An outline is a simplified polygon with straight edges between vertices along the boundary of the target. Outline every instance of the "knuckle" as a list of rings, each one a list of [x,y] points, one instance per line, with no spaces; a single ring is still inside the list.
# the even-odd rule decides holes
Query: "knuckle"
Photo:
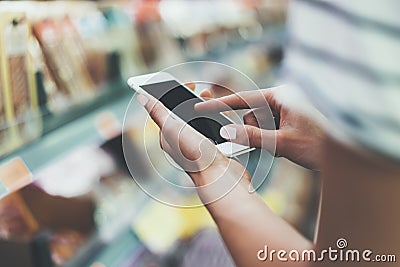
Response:
[[[258,127],[259,126],[258,119],[256,115],[253,110],[252,111],[248,111],[243,117],[244,122],[249,125]]]
[[[275,157],[281,157],[283,154],[287,137],[286,133],[282,131],[276,131],[276,135],[275,140],[276,140]]]
[[[150,107],[150,111],[149,112],[150,116],[154,118],[158,117],[159,112],[160,113],[159,109],[157,105],[153,105],[155,106]]]
[[[257,131],[256,133],[257,128],[250,126],[246,125],[245,128],[246,132],[245,141],[243,141],[247,144],[254,144],[259,143],[259,140],[257,138]]]
[[[157,102],[157,103],[152,106],[149,112],[150,116],[158,121],[162,118],[164,110],[161,104]]]
[[[252,142],[256,141],[257,136],[256,129],[255,127],[248,126],[244,126],[246,127],[247,137],[250,142]]]
[[[252,111],[247,111],[243,116],[243,120],[245,121],[250,119],[252,115]]]
[[[162,126],[162,130],[163,134],[167,136],[171,136],[173,134],[177,134],[177,130],[179,135],[181,131],[181,129],[180,128],[171,117],[168,117],[165,121],[163,125]]]
[[[245,103],[247,103],[246,99],[247,99],[252,96],[252,92],[246,91],[242,92],[237,93],[237,96],[239,100]]]

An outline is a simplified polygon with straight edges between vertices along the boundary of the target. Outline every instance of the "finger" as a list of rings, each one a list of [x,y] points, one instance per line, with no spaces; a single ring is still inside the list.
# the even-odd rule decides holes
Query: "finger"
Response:
[[[162,150],[164,151],[172,158],[177,162],[179,162],[184,163],[186,158],[185,156],[181,154],[179,141],[175,138],[173,138],[171,142],[175,142],[174,145],[172,145],[166,140],[164,136],[163,131],[159,131],[159,143]],[[196,155],[191,155],[195,157],[199,155],[196,152]],[[173,146],[176,149],[172,149]],[[184,159],[182,162],[182,158]]]
[[[251,111],[246,112],[243,117],[244,124],[249,125],[260,128],[259,122],[254,112],[254,110],[249,110]]]
[[[262,148],[267,150],[271,153],[275,155],[276,141],[277,136],[278,132],[274,130],[266,130],[256,127],[249,125],[245,125],[231,124],[221,128],[220,133],[221,136],[229,141],[240,144],[253,147]]]
[[[137,100],[147,111],[151,117],[161,130],[163,128],[166,123],[168,119],[173,123],[176,121],[171,119],[171,113],[162,103],[152,96],[148,94],[143,93],[143,94],[138,95]],[[178,121],[175,122],[178,123]]]
[[[164,137],[161,130],[160,132],[159,130],[159,141],[161,149],[165,151],[166,153],[171,154],[172,151],[171,146],[168,142]]]
[[[188,82],[188,83],[183,84],[190,89],[190,90],[195,91],[196,85],[196,84],[192,82]]]
[[[151,117],[159,127],[161,129],[163,138],[176,150],[181,150],[182,153],[186,158],[191,159],[197,158],[200,152],[199,147],[203,140],[207,140],[205,137],[181,120],[176,120],[171,117],[170,112],[163,104],[156,99],[150,95],[146,94],[140,94],[137,98],[138,102],[145,107]]]
[[[205,98],[203,99],[207,99],[212,98],[212,94],[210,90],[206,89],[204,90],[200,93],[200,97]]]
[[[162,103],[152,96],[147,94],[140,94],[137,98],[138,102],[145,107],[150,116],[158,126],[160,129],[164,138],[171,144],[175,143],[179,145],[180,132],[184,127],[186,123],[181,120],[177,119],[177,120],[171,117],[171,113]],[[186,135],[182,135],[181,138],[187,139]],[[197,133],[194,129],[192,130]]]
[[[216,98],[219,97],[217,98],[221,97],[234,94],[235,92],[227,87],[217,83],[211,83],[210,90]],[[224,83],[222,80],[221,83]]]
[[[228,110],[233,109],[240,109],[255,108],[265,106],[268,101],[271,97],[269,91],[272,89],[262,89],[264,90],[250,91],[246,91],[219,98],[214,99],[204,102],[196,104],[195,108],[197,111],[212,112],[219,112]]]
[[[212,94],[210,90],[206,89],[204,90],[200,93],[200,97],[205,98],[203,99],[207,99],[212,98]],[[196,84],[192,82],[188,82],[190,83],[185,83],[185,86],[189,88],[190,90],[195,91],[196,87]]]
[[[244,98],[248,99],[252,97],[252,94],[257,94],[259,98],[261,93],[257,92],[242,92],[240,93],[239,93],[228,96],[218,98],[209,100],[205,102],[199,103],[195,105],[195,109],[198,111],[203,112],[218,112],[225,111],[231,109],[244,109],[249,107],[249,105]]]
[[[273,120],[277,117],[273,117],[269,108],[257,108],[249,111],[245,113],[243,117],[244,123],[244,124],[253,126],[264,129],[274,130],[279,129],[279,127],[277,128],[275,124],[275,120]]]
[[[234,94],[231,95],[213,99],[213,100],[202,103],[197,104],[194,108],[198,111],[211,112],[219,112],[228,110],[233,109],[237,109],[256,108],[266,106],[266,103],[268,103],[273,113],[279,112],[279,102],[275,98],[276,92],[280,90],[281,86],[276,87],[254,91],[247,91]]]

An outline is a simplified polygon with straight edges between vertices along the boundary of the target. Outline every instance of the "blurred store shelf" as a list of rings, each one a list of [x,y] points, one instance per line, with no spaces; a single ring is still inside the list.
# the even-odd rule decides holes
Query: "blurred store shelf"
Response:
[[[147,255],[151,260],[155,256],[146,248],[132,229],[131,224],[138,216],[142,210],[146,208],[150,197],[136,187],[132,187],[129,195],[129,199],[125,199],[125,204],[129,202],[129,209],[127,206],[124,213],[120,213],[109,222],[100,226],[97,232],[93,234],[85,244],[80,248],[78,253],[73,258],[63,265],[65,267],[88,266],[95,266],[94,264],[100,262],[106,266],[123,266],[123,262],[128,260],[133,262],[140,257],[142,258]]]
[[[4,157],[0,158],[0,166],[8,162],[15,157],[21,158],[25,163],[30,171],[34,173],[63,155],[82,144],[96,142],[100,142],[102,138],[95,124],[96,117],[100,114],[107,111],[112,112],[116,117],[122,121],[128,104],[133,94],[127,87],[120,82],[109,85],[109,89],[104,94],[93,100],[77,107],[65,113],[48,117],[44,121],[44,135],[38,139],[18,150]]]

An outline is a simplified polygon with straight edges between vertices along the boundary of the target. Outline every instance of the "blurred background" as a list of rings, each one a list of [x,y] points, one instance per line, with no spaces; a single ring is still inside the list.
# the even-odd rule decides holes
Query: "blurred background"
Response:
[[[127,106],[133,95],[125,82],[128,77],[160,70],[175,64],[196,60],[207,60],[228,64],[249,76],[262,88],[278,84],[280,63],[284,56],[286,0],[178,1],[112,0],[106,1],[0,1],[0,266],[175,266],[234,266],[209,215],[204,208],[180,209],[161,204],[144,193],[132,179],[125,164],[121,144],[123,136],[135,152],[142,125],[132,120],[122,132],[122,124]],[[276,159],[271,172],[258,191],[269,206],[309,238],[313,238],[319,186],[315,174],[283,159]],[[147,165],[142,162],[143,152],[137,149],[135,160],[140,179],[145,181],[151,174]],[[152,126],[148,139],[155,144],[152,149],[159,150],[157,128]],[[215,96],[227,93],[213,88]],[[188,204],[197,196],[187,195]]]

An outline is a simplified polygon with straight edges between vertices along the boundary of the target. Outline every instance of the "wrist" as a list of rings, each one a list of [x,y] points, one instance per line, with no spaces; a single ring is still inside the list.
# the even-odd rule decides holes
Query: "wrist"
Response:
[[[227,169],[228,163],[220,160],[214,160],[214,162],[209,166],[202,170],[197,172],[193,172],[189,173],[190,176],[196,187],[204,187],[215,182],[217,180],[227,172]]]
[[[221,199],[229,198],[230,193],[237,190],[249,193],[250,176],[246,169],[237,161],[222,157],[222,159],[217,160],[206,169],[200,172],[189,173],[197,189],[198,193],[204,204],[209,204]]]

